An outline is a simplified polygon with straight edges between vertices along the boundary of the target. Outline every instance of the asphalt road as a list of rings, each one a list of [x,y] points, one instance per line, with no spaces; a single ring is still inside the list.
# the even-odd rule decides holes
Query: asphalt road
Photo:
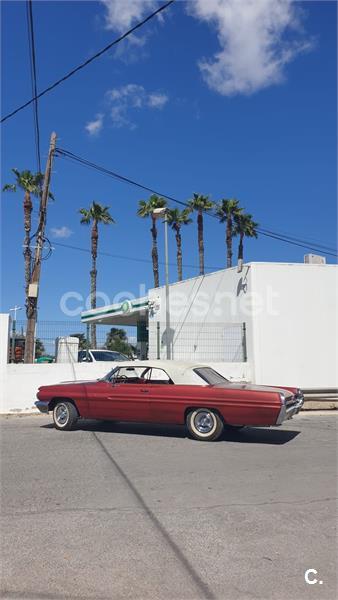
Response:
[[[301,414],[279,429],[249,429],[227,436],[215,443],[202,443],[188,439],[182,428],[86,422],[75,432],[58,432],[50,425],[51,419],[44,415],[1,418],[2,598],[11,599],[52,600],[165,599],[225,599],[332,600],[337,597],[335,513],[337,484],[337,417],[333,414],[323,416]],[[316,584],[305,583],[304,574],[307,569],[317,569]]]

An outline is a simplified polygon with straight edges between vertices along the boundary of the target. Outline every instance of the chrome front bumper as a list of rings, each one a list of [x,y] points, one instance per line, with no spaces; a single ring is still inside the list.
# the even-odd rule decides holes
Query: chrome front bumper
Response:
[[[304,398],[303,394],[296,398],[296,402],[289,406],[285,404],[283,404],[279,413],[276,423],[276,425],[280,425],[286,420],[290,419],[296,414],[300,411],[304,403]]]
[[[44,401],[37,401],[36,400],[35,405],[41,413],[48,413],[49,409],[48,408],[48,402]]]

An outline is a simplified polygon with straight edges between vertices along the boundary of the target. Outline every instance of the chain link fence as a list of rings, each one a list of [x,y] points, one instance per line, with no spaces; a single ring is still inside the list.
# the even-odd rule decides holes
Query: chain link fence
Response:
[[[133,347],[131,354],[152,359],[167,359],[167,343],[170,347],[170,356],[172,360],[230,362],[247,362],[245,323],[201,323],[171,322],[168,333],[164,323],[151,319],[148,325],[145,321],[142,335],[138,334],[140,342],[137,352],[136,347],[136,328],[113,328],[123,335],[117,340],[112,336],[112,325],[96,325],[97,348],[115,350],[130,355],[127,349],[130,343]],[[58,338],[79,337],[79,350],[85,350],[92,347],[90,340],[90,334],[85,323],[74,321],[38,321],[36,331],[35,359],[50,358],[50,362],[56,357],[56,347]],[[23,362],[26,329],[26,320],[17,320],[14,341],[14,354],[15,362]],[[10,336],[11,360],[13,351],[13,332]]]
[[[79,350],[91,348],[90,333],[87,329],[87,325],[81,322],[71,321],[38,321],[36,331],[35,358],[38,359],[44,356],[51,359],[55,358],[56,352],[56,346],[58,338],[67,337],[79,337]],[[24,320],[17,320],[15,324],[14,343],[14,354],[15,362],[23,362],[27,322]],[[98,325],[96,328],[97,348],[101,349],[109,347],[109,340],[108,336],[112,326]],[[10,360],[12,359],[13,347],[13,328],[11,328],[10,337]],[[132,336],[129,341],[134,344],[135,340]]]
[[[246,323],[212,323],[204,322],[200,323],[170,322],[168,336],[163,322],[160,323],[152,320],[149,324],[149,357],[153,359],[158,358],[165,359],[167,355],[167,341],[170,346],[170,355],[173,360],[202,361],[229,362],[247,362],[246,338]]]

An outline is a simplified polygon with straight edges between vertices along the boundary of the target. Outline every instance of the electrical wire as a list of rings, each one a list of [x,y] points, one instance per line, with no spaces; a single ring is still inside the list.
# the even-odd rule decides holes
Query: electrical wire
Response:
[[[29,50],[30,58],[30,65],[32,88],[32,93],[34,98],[33,105],[34,127],[37,164],[37,172],[41,174],[41,163],[40,140],[40,132],[38,108],[37,89],[37,73],[36,64],[35,41],[34,28],[32,0],[26,0],[27,23],[28,29]]]
[[[97,59],[113,47],[125,39],[171,5],[176,1],[174,0],[169,0],[169,1],[156,10],[119,37],[110,43],[98,52],[73,69],[39,93],[35,94],[34,97],[29,100],[12,111],[2,118],[0,122],[2,123],[9,119],[28,106],[43,96],[51,91]]]
[[[257,228],[258,233],[261,235],[287,243],[310,250],[312,250],[315,252],[320,252],[323,254],[337,258],[338,258],[338,254],[334,252],[324,250],[321,248],[310,246],[309,244],[305,243],[305,244],[300,240],[299,242],[293,241],[290,239],[282,237],[277,234],[269,233],[267,233]]]
[[[187,208],[189,206],[187,202],[181,201],[169,195],[144,185],[141,183],[124,176],[116,172],[103,167],[76,155],[70,151],[60,148],[56,148],[56,156],[58,156],[79,163],[83,166],[96,170],[101,173],[114,179],[134,186],[162,197]],[[338,257],[338,255],[333,248],[319,244],[311,243],[306,240],[286,235],[281,235],[275,232],[259,227],[255,228],[259,234],[263,236],[278,240],[282,242],[301,247],[316,252],[321,252],[329,256]],[[218,219],[216,215],[207,211],[204,211],[207,216]]]
[[[103,174],[123,182],[134,186],[167,199],[171,201],[186,207],[189,205],[187,203],[176,199],[168,195],[158,191],[117,173],[106,168],[98,165],[78,156],[71,152],[60,148],[56,148],[55,155],[78,162],[84,166],[97,170]]]
[[[127,260],[135,262],[147,263],[148,264],[153,262],[149,259],[113,254],[108,252],[98,251],[98,255],[104,256],[120,260]],[[68,244],[53,241],[53,245],[63,247],[69,249],[80,251],[88,253],[92,253],[90,249]],[[205,266],[205,269],[213,271],[222,269],[225,267],[215,266]],[[185,268],[189,268],[199,270],[199,266],[190,264],[183,264],[182,266]],[[168,264],[173,267],[178,266],[173,262],[169,262]],[[164,265],[164,262],[159,261],[159,265]]]
[[[309,244],[313,244],[319,248],[325,249],[330,251],[334,251],[338,248],[333,246],[323,245],[321,242],[314,238],[308,238],[305,240],[301,240]],[[267,233],[281,236],[289,239],[294,241],[298,241],[300,239],[289,234],[281,231],[275,232],[268,229],[262,228],[260,228],[260,232],[264,232]]]
[[[336,249],[335,248],[323,244],[314,240],[308,240],[310,239],[305,240],[291,235],[286,233],[286,234],[279,232],[272,231],[268,229],[263,228],[259,228],[260,233],[265,233],[280,236],[291,241],[304,242],[302,243],[312,244],[318,248],[324,250],[333,251]]]

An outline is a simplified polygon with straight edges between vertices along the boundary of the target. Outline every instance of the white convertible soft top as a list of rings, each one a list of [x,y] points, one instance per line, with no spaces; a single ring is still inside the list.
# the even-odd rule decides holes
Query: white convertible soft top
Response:
[[[116,366],[122,367],[147,368],[161,369],[165,371],[169,377],[175,384],[186,385],[207,385],[207,383],[199,376],[194,371],[194,369],[201,368],[210,368],[209,366],[201,363],[184,362],[167,360],[147,360],[143,361],[137,360],[132,361],[123,361]]]

